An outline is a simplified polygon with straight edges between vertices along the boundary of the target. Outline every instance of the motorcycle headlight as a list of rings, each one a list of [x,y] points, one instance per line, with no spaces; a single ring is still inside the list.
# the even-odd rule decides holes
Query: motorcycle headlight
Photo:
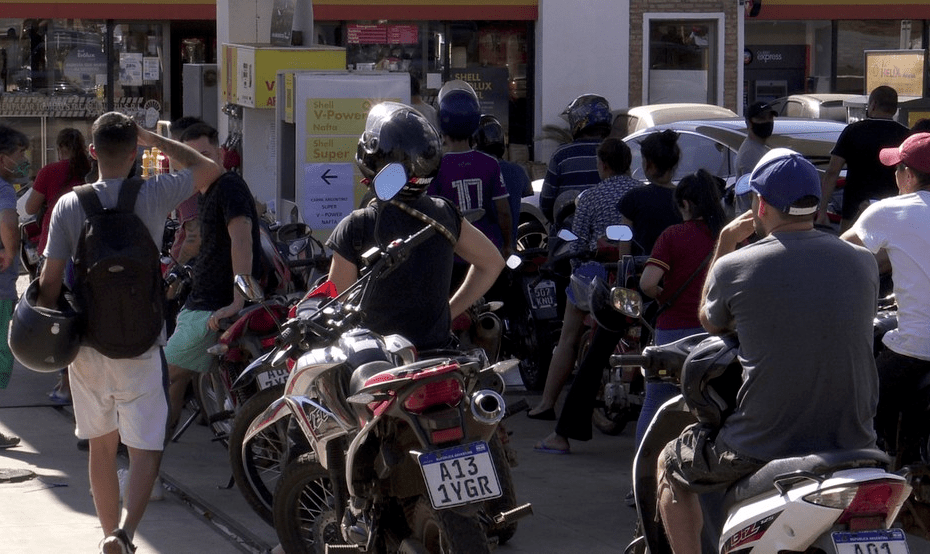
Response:
[[[642,309],[643,305],[641,296],[636,291],[621,287],[615,287],[611,289],[610,296],[611,306],[617,311],[629,317],[639,318],[642,313]]]

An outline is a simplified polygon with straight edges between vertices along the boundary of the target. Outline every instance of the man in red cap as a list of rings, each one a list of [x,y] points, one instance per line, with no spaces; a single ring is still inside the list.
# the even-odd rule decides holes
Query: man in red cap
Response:
[[[918,432],[912,425],[919,421],[919,414],[911,413],[921,401],[918,390],[920,381],[930,373],[930,137],[929,132],[909,136],[898,148],[881,149],[880,160],[885,166],[896,166],[895,176],[899,194],[870,205],[843,238],[853,243],[864,246],[874,253],[883,274],[892,271],[898,311],[898,328],[890,331],[882,338],[886,349],[877,359],[880,382],[880,396],[876,419],[877,429],[889,449],[898,448],[895,444],[899,411],[904,413],[902,435],[904,445],[909,432]],[[916,453],[904,452],[905,460],[911,459]]]

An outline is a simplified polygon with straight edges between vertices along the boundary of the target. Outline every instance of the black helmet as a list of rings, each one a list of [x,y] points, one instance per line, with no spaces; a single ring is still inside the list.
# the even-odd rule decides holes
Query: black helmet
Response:
[[[409,180],[401,193],[402,196],[415,197],[423,193],[438,169],[441,156],[441,142],[434,128],[419,112],[409,106],[393,102],[383,102],[373,107],[368,115],[365,130],[359,140],[356,156],[356,162],[365,178],[372,179],[385,166],[394,162],[403,164]]]
[[[480,151],[491,155],[498,158],[502,158],[505,151],[505,136],[503,127],[497,118],[492,115],[485,114],[481,116],[478,127],[474,135],[476,149]]]
[[[584,94],[574,99],[566,108],[561,115],[568,123],[573,138],[577,139],[580,134],[590,129],[599,127],[605,137],[609,133],[612,123],[612,116],[608,102],[603,96],[592,94]]]
[[[680,379],[682,393],[691,412],[701,423],[717,428],[735,407],[737,392],[742,383],[742,369],[737,357],[739,346],[735,334],[721,336],[712,336],[705,339],[693,348],[684,362]]]
[[[75,307],[73,295],[63,287],[59,297],[57,309],[50,309],[37,306],[38,290],[38,279],[34,279],[30,284],[14,309],[9,334],[9,345],[13,354],[25,367],[38,372],[54,372],[66,367],[76,357],[81,341],[80,324],[81,318]]]
[[[472,87],[466,82],[459,80],[453,80],[444,84],[437,96],[439,108],[438,114],[440,130],[444,134],[456,140],[463,140],[471,137],[478,128],[481,115],[480,106],[477,95]]]

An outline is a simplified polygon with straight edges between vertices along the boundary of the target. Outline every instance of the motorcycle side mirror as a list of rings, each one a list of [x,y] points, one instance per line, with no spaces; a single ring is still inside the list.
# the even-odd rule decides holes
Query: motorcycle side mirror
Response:
[[[522,265],[523,261],[521,257],[515,254],[512,254],[506,259],[505,264],[509,269],[514,270],[518,268]]]
[[[621,287],[613,287],[610,292],[610,302],[613,309],[626,316],[637,318],[641,316],[643,307],[642,299],[638,292],[633,290]]]
[[[565,229],[561,229],[557,234],[558,238],[564,241],[568,241],[568,242],[577,240],[578,236],[573,233],[569,230]]]
[[[606,228],[606,235],[609,240],[624,242],[632,240],[633,236],[632,229],[627,225],[611,225]]]
[[[404,166],[399,163],[390,163],[380,170],[373,180],[373,186],[376,195],[379,200],[386,201],[390,200],[398,194],[406,184],[408,179]]]
[[[260,283],[254,276],[247,274],[239,274],[235,276],[234,281],[236,289],[248,300],[254,302],[261,302],[264,297],[264,293]]]

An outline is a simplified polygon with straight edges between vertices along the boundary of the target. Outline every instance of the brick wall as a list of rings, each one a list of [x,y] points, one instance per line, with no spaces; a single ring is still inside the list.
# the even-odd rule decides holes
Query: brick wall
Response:
[[[724,106],[734,111],[738,111],[737,85],[737,64],[742,62],[742,53],[738,51],[738,9],[742,9],[737,0],[693,0],[687,3],[665,0],[630,0],[630,32],[629,65],[630,71],[629,106],[635,106],[644,104],[642,91],[644,74],[642,70],[643,60],[643,13],[681,13],[696,14],[703,13],[716,14],[723,13],[724,61],[723,98]]]

